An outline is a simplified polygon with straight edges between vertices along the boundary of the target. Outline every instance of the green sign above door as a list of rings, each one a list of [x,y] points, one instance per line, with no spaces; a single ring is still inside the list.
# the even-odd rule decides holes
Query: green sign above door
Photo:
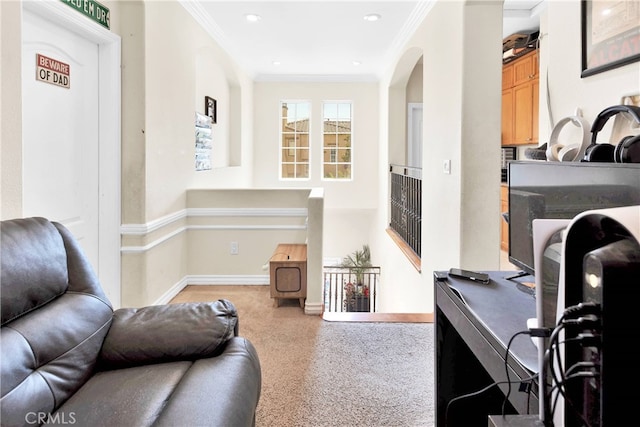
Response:
[[[98,2],[93,0],[60,0],[64,3],[108,29],[110,29],[110,10]]]

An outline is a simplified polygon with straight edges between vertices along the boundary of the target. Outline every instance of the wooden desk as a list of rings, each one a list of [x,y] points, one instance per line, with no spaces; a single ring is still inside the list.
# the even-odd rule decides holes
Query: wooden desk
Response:
[[[280,299],[299,299],[300,305],[303,309],[307,293],[307,244],[279,244],[276,248],[270,260],[270,294],[274,301],[274,307],[280,306]]]
[[[487,425],[489,415],[501,414],[503,400],[507,390],[507,384],[500,384],[475,397],[458,400],[452,404],[447,415],[446,410],[449,401],[459,396],[478,391],[493,383],[506,380],[506,368],[511,381],[524,380],[531,377],[537,370],[537,349],[528,335],[518,335],[512,342],[506,367],[505,362],[506,347],[511,337],[518,332],[527,329],[527,318],[535,317],[536,309],[534,297],[521,290],[515,282],[503,278],[513,272],[488,272],[491,279],[490,285],[484,285],[462,279],[449,278],[435,281],[436,325],[436,426],[445,426],[445,414],[447,427],[478,425]],[[538,390],[537,381],[532,382],[530,394],[519,391],[519,384],[512,384],[509,400],[506,406],[506,415],[529,414],[534,415],[538,413]],[[522,277],[521,281],[531,281],[530,277]]]

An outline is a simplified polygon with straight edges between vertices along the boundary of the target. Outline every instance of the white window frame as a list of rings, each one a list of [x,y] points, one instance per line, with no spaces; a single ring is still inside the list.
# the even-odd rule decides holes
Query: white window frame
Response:
[[[310,100],[302,99],[287,99],[279,101],[278,125],[279,129],[278,158],[278,172],[279,180],[284,181],[307,181],[311,179],[311,173],[312,155],[311,151],[312,139],[312,126],[311,122],[312,112],[312,103]],[[285,149],[290,149],[290,147],[285,147],[283,143],[285,137],[288,133],[283,132],[282,119],[284,118],[282,113],[284,104],[307,104],[309,111],[308,118],[309,122],[308,131],[304,133],[293,132],[292,135],[297,135],[306,134],[308,141],[308,159],[304,159],[304,161],[297,161],[297,156],[299,151],[298,147],[293,148],[296,159],[292,162],[283,161],[283,153]],[[283,165],[290,164],[297,165],[306,163],[308,170],[308,176],[304,177],[287,177],[283,176]]]
[[[321,130],[321,166],[321,180],[326,181],[339,182],[352,181],[354,178],[354,104],[352,100],[324,100],[322,103],[320,112],[321,116],[322,129]],[[350,135],[350,144],[349,148],[350,152],[350,158],[349,163],[332,161],[326,162],[324,154],[325,148],[324,142],[325,134],[324,124],[325,120],[324,112],[326,104],[349,104],[350,108],[350,120],[351,124]],[[348,178],[332,177],[325,177],[325,164],[350,164],[350,175]],[[331,160],[336,160],[338,156],[339,147],[336,147],[334,151],[330,154]],[[338,135],[337,131],[334,135]]]

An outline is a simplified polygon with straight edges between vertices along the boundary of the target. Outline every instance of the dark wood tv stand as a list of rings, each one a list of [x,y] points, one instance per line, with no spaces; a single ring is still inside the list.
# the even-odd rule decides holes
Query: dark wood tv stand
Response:
[[[436,427],[446,427],[477,425],[495,425],[542,426],[537,416],[539,410],[537,381],[532,381],[530,393],[519,391],[519,384],[512,383],[506,410],[508,417],[502,418],[502,405],[508,390],[507,384],[500,384],[477,396],[452,402],[447,413],[448,403],[456,397],[478,391],[496,382],[507,381],[506,369],[509,369],[509,381],[518,381],[527,379],[534,375],[538,368],[538,356],[537,349],[529,335],[519,335],[512,341],[506,368],[505,363],[506,348],[512,336],[519,332],[527,329],[527,319],[537,316],[535,300],[531,294],[521,291],[516,281],[505,280],[513,271],[488,271],[492,282],[488,285],[450,277],[444,280],[435,279],[436,375]]]

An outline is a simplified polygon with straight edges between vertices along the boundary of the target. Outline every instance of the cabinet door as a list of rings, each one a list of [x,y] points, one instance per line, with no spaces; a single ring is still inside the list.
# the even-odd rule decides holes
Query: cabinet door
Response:
[[[505,90],[513,87],[513,66],[511,65],[505,65],[503,66],[502,77],[502,89]]]
[[[533,57],[535,56],[535,52],[528,54],[517,60],[513,63],[513,82],[514,86],[524,83],[530,80],[535,77],[533,71]]]
[[[539,63],[538,50],[537,50],[532,54],[531,55],[531,73],[532,79],[536,79],[540,76],[538,76],[539,70]]]
[[[527,84],[523,84],[513,88],[514,127],[514,132],[513,144],[533,144],[533,86],[532,82]]]
[[[514,123],[513,119],[514,115],[513,104],[513,89],[508,89],[502,91],[502,120],[501,141],[502,145],[509,145],[513,143],[513,131]]]
[[[532,139],[531,143],[537,144],[539,141],[539,79],[536,79],[531,82],[532,88]]]

